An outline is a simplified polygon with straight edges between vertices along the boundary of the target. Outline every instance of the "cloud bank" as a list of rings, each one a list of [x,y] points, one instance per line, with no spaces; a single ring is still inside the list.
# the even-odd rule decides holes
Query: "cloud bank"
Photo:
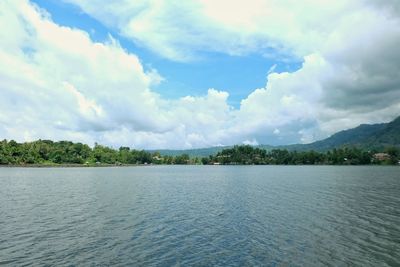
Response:
[[[226,104],[230,93],[208,88],[207,94],[199,97],[189,96],[178,99],[165,99],[152,90],[152,86],[163,80],[156,70],[146,71],[138,56],[123,49],[112,35],[104,42],[94,42],[84,30],[57,25],[46,11],[25,0],[3,0],[0,5],[0,137],[22,141],[41,138],[74,140],[92,144],[96,142],[116,146],[124,145],[140,148],[190,148],[241,143],[262,144],[279,144],[312,141],[343,129],[370,122],[387,121],[400,114],[400,52],[400,29],[399,8],[395,1],[380,5],[373,1],[306,1],[300,4],[295,1],[248,1],[236,5],[229,1],[189,1],[184,4],[172,1],[91,1],[69,0],[84,11],[109,27],[116,29],[122,35],[170,60],[185,61],[195,60],[201,51],[211,51],[244,56],[249,53],[258,53],[262,56],[277,57],[277,61],[300,58],[304,61],[300,69],[291,73],[276,73],[273,68],[268,72],[265,87],[256,89],[236,109]]]

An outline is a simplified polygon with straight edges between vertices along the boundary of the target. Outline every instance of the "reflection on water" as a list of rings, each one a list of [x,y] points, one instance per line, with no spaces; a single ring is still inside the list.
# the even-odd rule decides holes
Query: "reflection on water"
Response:
[[[241,266],[245,265],[300,266],[328,265],[333,266],[400,266],[400,168],[396,167],[280,166],[148,166],[123,168],[57,168],[52,169],[0,168],[0,263],[12,266],[25,264],[40,265],[150,265],[155,266],[186,265],[198,265]]]

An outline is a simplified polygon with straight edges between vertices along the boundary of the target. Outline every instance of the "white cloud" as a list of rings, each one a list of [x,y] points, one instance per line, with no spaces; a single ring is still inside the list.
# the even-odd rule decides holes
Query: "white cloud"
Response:
[[[254,146],[259,145],[259,144],[256,139],[251,139],[253,140],[246,140],[242,142],[244,145],[249,145]]]
[[[164,131],[172,127],[166,117],[159,111],[162,100],[148,88],[157,79],[156,72],[145,73],[137,56],[126,53],[112,37],[107,43],[93,43],[86,32],[56,25],[47,16],[45,12],[24,1],[2,1],[0,4],[3,11],[0,15],[0,32],[2,39],[0,45],[1,113],[5,115],[0,118],[3,126],[2,136],[21,139],[45,137],[58,139],[76,137],[87,140],[96,138],[105,131],[118,129],[124,127],[140,130]]]
[[[2,39],[0,46],[0,119],[1,123],[0,134],[3,138],[22,140],[31,140],[41,138],[77,140],[90,143],[97,142],[119,146],[121,144],[144,148],[181,147],[193,147],[215,145],[219,144],[225,125],[231,118],[231,108],[227,103],[228,93],[210,89],[205,97],[186,97],[175,100],[163,99],[151,90],[151,86],[163,80],[155,69],[146,73],[137,57],[125,51],[114,38],[110,37],[106,43],[97,43],[92,41],[86,32],[76,29],[60,26],[51,21],[46,13],[24,0],[0,2],[1,10],[8,11],[0,13],[0,32]]]
[[[208,0],[178,1],[174,0],[132,1],[111,1],[95,0],[91,1],[77,0],[64,0],[79,6],[84,11],[131,40],[147,47],[159,54],[170,59],[181,61],[191,60],[197,57],[197,52],[204,51],[213,51],[227,53],[233,55],[241,55],[253,52],[265,54],[272,50],[288,56],[302,57],[312,52],[316,45],[323,44],[338,22],[360,5],[356,3],[352,4],[345,0],[327,1],[314,0],[296,1],[288,1],[255,0],[249,1]]]
[[[195,58],[199,51],[214,51],[239,55],[253,52],[266,53],[272,48],[278,53],[302,58],[304,62],[300,69],[292,73],[276,73],[274,67],[269,70],[266,87],[255,90],[241,101],[240,109],[235,109],[227,104],[229,93],[210,88],[205,96],[188,96],[177,99],[164,99],[150,88],[164,80],[155,68],[146,72],[137,56],[124,50],[111,35],[106,43],[93,42],[87,33],[78,29],[60,26],[51,21],[47,13],[24,0],[5,0],[0,2],[0,137],[23,141],[41,138],[66,139],[90,143],[97,142],[116,146],[127,145],[142,148],[184,148],[243,143],[275,144],[280,143],[309,142],[342,129],[365,123],[391,119],[400,113],[400,59],[397,51],[400,44],[400,27],[395,6],[389,5],[379,7],[369,1],[322,1],[308,0],[301,3],[284,1],[247,1],[242,3],[229,1],[193,1],[184,3],[171,1],[125,1],[115,2],[70,0],[85,11],[132,40],[170,59],[187,60]]]

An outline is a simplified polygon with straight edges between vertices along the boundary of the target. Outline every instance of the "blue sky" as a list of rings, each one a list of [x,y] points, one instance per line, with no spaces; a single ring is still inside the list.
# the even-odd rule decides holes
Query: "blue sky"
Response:
[[[268,71],[273,65],[276,72],[292,72],[300,68],[302,60],[293,58],[282,62],[279,58],[273,59],[254,53],[247,55],[242,55],[238,56],[215,52],[203,51],[199,53],[198,58],[189,62],[178,62],[164,58],[150,51],[144,47],[139,46],[119,34],[119,32],[105,26],[100,22],[86,14],[78,7],[72,4],[53,0],[33,0],[32,2],[49,12],[54,22],[65,26],[78,28],[87,31],[90,35],[92,40],[101,42],[107,39],[109,34],[118,39],[123,48],[129,52],[138,55],[145,67],[149,68],[155,68],[162,76],[165,80],[153,89],[165,97],[170,98],[175,98],[190,95],[198,96],[206,93],[209,88],[215,88],[229,92],[229,96],[228,103],[237,108],[242,100],[254,90],[265,86]],[[234,75],[239,72],[241,75]]]
[[[370,0],[305,1],[298,2],[287,0],[278,1],[266,0],[233,1],[227,0],[126,0],[122,1],[86,0],[2,0],[0,6],[0,138],[28,141],[42,139],[79,141],[92,145],[96,142],[114,147],[125,146],[153,149],[172,148],[178,149],[240,144],[266,144],[275,145],[312,142],[360,124],[388,121],[400,115],[400,53],[400,6],[397,0],[390,0],[380,3]]]

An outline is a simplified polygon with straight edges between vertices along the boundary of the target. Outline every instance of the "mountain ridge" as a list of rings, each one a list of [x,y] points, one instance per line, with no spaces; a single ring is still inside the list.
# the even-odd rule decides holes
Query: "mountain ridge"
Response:
[[[286,149],[291,151],[295,150],[300,151],[308,151],[312,150],[320,152],[325,152],[334,148],[351,147],[355,147],[367,150],[378,150],[388,146],[395,146],[400,147],[400,116],[387,123],[365,124],[361,124],[357,127],[340,131],[324,139],[307,144],[296,144],[276,146],[266,145],[259,145],[253,146],[268,150],[277,149]],[[214,147],[194,149],[174,150],[163,149],[150,151],[158,151],[162,155],[176,156],[185,153],[192,157],[202,157],[212,155],[221,151],[224,149],[234,147],[232,146],[221,146],[219,147]]]

